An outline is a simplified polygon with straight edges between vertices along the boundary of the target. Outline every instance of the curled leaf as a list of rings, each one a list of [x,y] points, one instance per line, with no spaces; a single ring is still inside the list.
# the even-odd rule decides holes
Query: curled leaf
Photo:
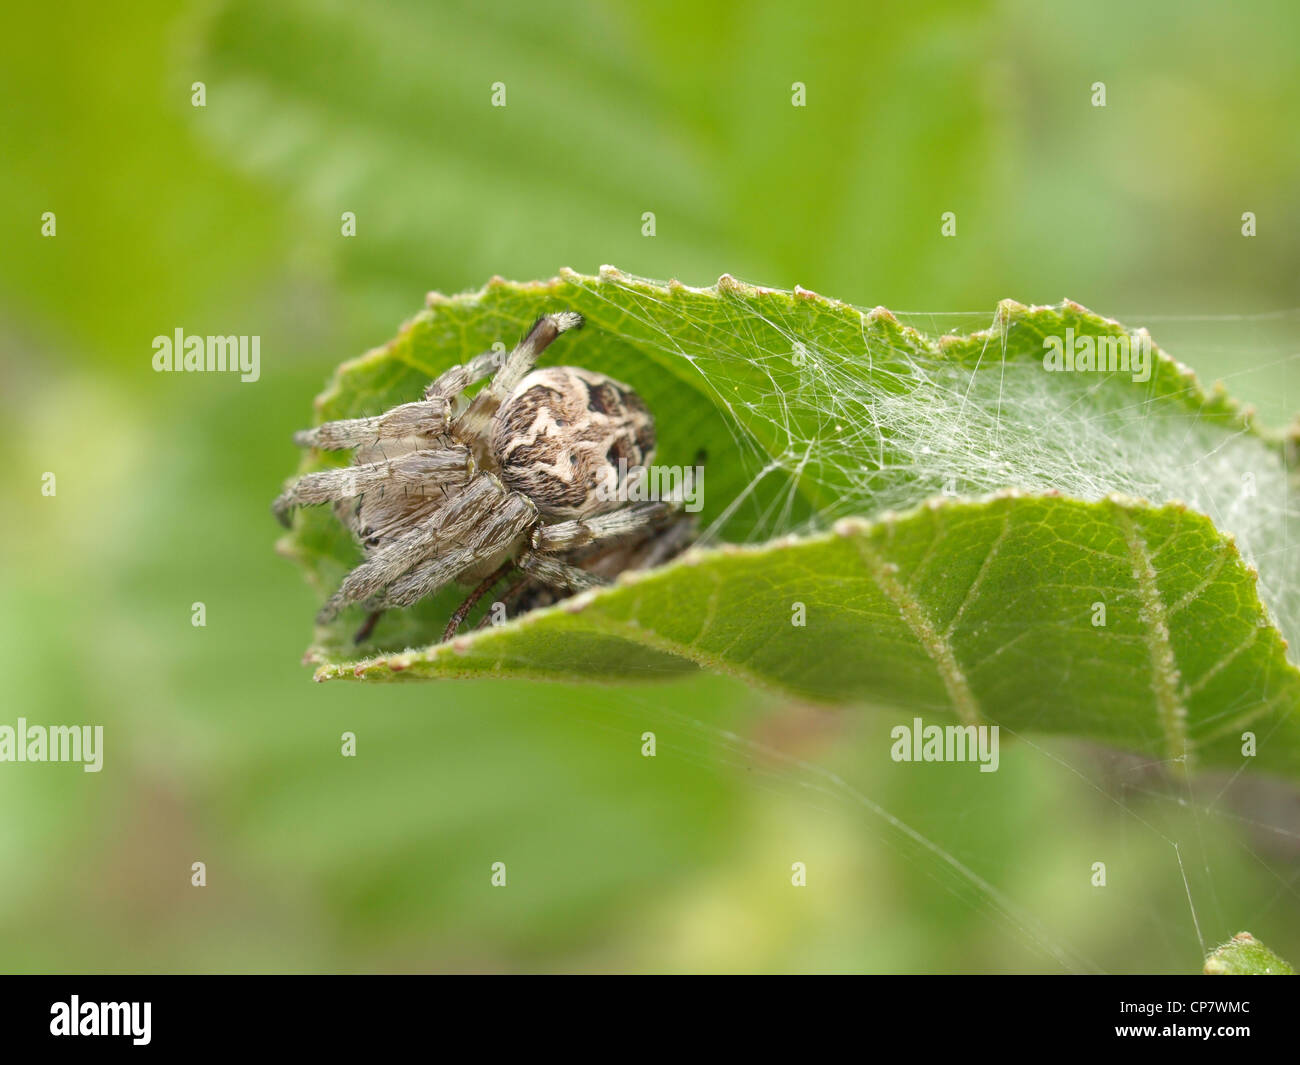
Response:
[[[577,309],[588,326],[558,342],[546,361],[581,365],[631,383],[658,417],[661,464],[704,463],[703,542],[679,560],[505,623],[437,643],[458,590],[384,619],[360,653],[349,644],[357,617],[320,629],[310,655],[319,680],[508,676],[624,682],[707,668],[820,702],[881,704],[1028,731],[1068,733],[1131,748],[1174,765],[1240,765],[1245,754],[1262,768],[1300,773],[1300,675],[1286,647],[1300,632],[1300,552],[1288,550],[1286,532],[1296,474],[1294,441],[1264,431],[1219,388],[1209,392],[1147,337],[1072,304],[1030,308],[1004,301],[986,329],[964,336],[930,337],[880,309],[868,312],[800,290],[781,293],[724,278],[707,290],[643,281],[606,267],[597,278],[572,273],[531,285],[494,280],[478,293],[431,299],[388,345],[342,366],[317,405],[320,420],[373,414],[414,397],[435,374],[500,342],[509,347],[541,312]],[[327,595],[358,555],[327,511],[302,512],[283,546]],[[1070,371],[1052,372],[1056,346],[1083,344],[1093,353]],[[302,469],[319,469],[328,457],[312,454]],[[1260,738],[1248,753],[1243,733]]]

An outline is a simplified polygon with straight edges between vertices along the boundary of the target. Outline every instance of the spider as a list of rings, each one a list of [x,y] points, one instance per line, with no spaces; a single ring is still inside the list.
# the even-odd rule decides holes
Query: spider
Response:
[[[537,358],[561,333],[580,328],[585,320],[574,311],[543,315],[508,356],[489,351],[443,373],[425,389],[423,400],[398,405],[379,415],[324,423],[294,435],[297,446],[354,451],[353,466],[299,476],[274,502],[273,511],[287,527],[293,507],[331,502],[366,554],[321,609],[316,621],[327,624],[347,605],[364,601],[371,611],[355,642],[367,639],[383,610],[409,606],[453,582],[476,585],[448,622],[443,639],[451,639],[476,602],[514,570],[520,575],[505,595],[506,604],[538,604],[605,583],[623,569],[655,566],[683,550],[693,533],[693,521],[671,501],[624,503],[634,479],[643,477],[655,447],[654,419],[634,390],[604,375],[571,366],[532,369]],[[462,393],[490,375],[492,379],[469,401]]]

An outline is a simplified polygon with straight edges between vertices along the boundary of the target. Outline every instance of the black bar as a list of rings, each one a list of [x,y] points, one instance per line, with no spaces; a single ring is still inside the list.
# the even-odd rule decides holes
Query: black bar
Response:
[[[829,991],[824,981],[804,988],[784,978],[748,979],[743,987],[701,987],[686,994],[659,981],[627,987],[605,979],[539,987],[537,981],[441,976],[10,976],[0,991],[0,1029],[7,1060],[13,1050],[97,1052],[110,1048],[136,1053],[217,1052],[253,1049],[324,1050],[334,1055],[415,1045],[436,1051],[468,1044],[486,1054],[515,1040],[538,1050],[663,1041],[666,1046],[685,1038],[694,1055],[711,1044],[734,1048],[757,1039],[770,1046],[788,1040],[816,1056],[844,1034],[863,1051],[886,1044],[927,1057],[947,1047],[967,1051],[974,1045],[998,1055],[1021,1050],[1049,1054],[1093,1048],[1186,1048],[1194,1044],[1229,1053],[1236,1047],[1294,1049],[1295,986],[1287,981],[1189,977],[865,977]],[[51,1034],[70,1017],[75,995],[81,1027],[133,1018],[141,1032],[148,1002],[147,1044],[135,1034]],[[601,1035],[624,1031],[617,1044]],[[124,1002],[139,1007],[130,1015],[120,1008]]]

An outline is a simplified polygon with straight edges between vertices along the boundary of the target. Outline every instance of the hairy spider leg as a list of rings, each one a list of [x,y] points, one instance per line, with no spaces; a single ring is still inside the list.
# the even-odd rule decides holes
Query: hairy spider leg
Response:
[[[526,497],[510,492],[491,474],[480,474],[443,506],[436,508],[421,523],[377,549],[367,559],[352,570],[318,614],[318,623],[330,622],[346,604],[367,599],[386,588],[386,594],[376,607],[408,605],[441,586],[460,572],[508,548],[536,518],[536,508]]]
[[[485,578],[464,600],[452,615],[443,633],[443,642],[450,640],[475,604],[507,575],[516,568],[515,560],[508,560]]]
[[[540,354],[562,333],[583,327],[584,318],[575,312],[559,312],[540,317],[526,336],[509,354],[489,384],[479,392],[463,415],[458,419],[457,432],[462,440],[486,438],[488,425],[500,405],[531,370]]]
[[[468,448],[457,447],[437,450],[424,449],[403,454],[391,459],[306,474],[295,480],[272,504],[273,512],[283,525],[289,526],[292,508],[303,505],[312,505],[352,498],[390,486],[409,494],[424,496],[448,486],[463,485],[469,480],[473,467]]]

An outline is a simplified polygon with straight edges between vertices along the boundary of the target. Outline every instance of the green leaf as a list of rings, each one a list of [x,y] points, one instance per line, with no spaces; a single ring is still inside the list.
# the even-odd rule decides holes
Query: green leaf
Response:
[[[585,330],[562,338],[546,358],[600,369],[635,386],[658,417],[661,464],[688,465],[705,453],[704,543],[676,562],[502,625],[435,645],[459,590],[383,620],[361,659],[348,643],[359,613],[319,632],[310,656],[321,680],[505,676],[621,681],[667,676],[702,667],[820,702],[877,704],[1024,731],[1061,732],[1128,747],[1175,764],[1240,765],[1244,730],[1257,735],[1257,766],[1300,772],[1300,674],[1286,653],[1300,626],[1297,552],[1287,549],[1286,524],[1294,482],[1295,442],[1263,431],[1221,391],[1203,391],[1191,373],[1152,345],[1151,372],[1046,372],[1044,337],[1127,337],[1125,329],[1074,304],[1029,308],[1004,301],[987,329],[965,336],[930,337],[880,309],[867,313],[811,293],[757,289],[725,277],[709,290],[641,281],[607,268],[596,278],[567,273],[547,283],[515,284],[495,279],[480,292],[451,298],[436,295],[389,345],[344,365],[317,405],[321,420],[369,414],[414,397],[431,376],[497,342],[512,344],[542,311],[573,307],[588,318]],[[302,513],[283,545],[327,595],[358,556],[325,507]]]
[[[1207,975],[1294,975],[1295,971],[1291,965],[1279,957],[1257,940],[1248,932],[1239,932],[1230,941],[1218,947],[1207,956],[1203,971]]]

